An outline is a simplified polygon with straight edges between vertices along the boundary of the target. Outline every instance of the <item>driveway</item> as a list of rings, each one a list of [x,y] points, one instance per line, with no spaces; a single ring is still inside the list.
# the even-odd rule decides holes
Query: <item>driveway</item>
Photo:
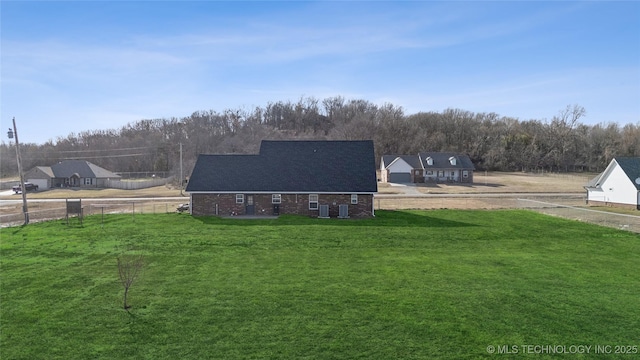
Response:
[[[415,184],[409,183],[405,184],[397,183],[389,183],[389,185],[395,189],[403,192],[403,195],[424,195],[417,188]]]

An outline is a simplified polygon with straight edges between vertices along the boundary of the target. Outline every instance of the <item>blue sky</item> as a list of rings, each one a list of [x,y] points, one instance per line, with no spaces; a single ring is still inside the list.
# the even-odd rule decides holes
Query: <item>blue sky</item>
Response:
[[[86,130],[118,128],[136,120],[187,116],[198,110],[252,109],[275,101],[298,101],[301,97],[363,99],[381,105],[388,102],[404,108],[406,114],[455,108],[478,112],[492,112],[521,119],[549,120],[568,105],[579,104],[588,112],[581,122],[589,124],[615,122],[621,124],[640,123],[640,2],[556,1],[551,2],[501,1],[402,1],[260,2],[191,1],[4,1],[0,1],[1,31],[1,135],[4,142],[12,117],[16,118],[21,142],[42,143]]]

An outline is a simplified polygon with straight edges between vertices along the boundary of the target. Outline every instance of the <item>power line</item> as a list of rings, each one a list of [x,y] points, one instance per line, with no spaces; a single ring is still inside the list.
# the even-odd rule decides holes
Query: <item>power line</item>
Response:
[[[93,152],[97,152],[114,151],[137,150],[148,149],[152,149],[152,147],[133,147],[131,148],[124,148],[106,149],[86,150],[69,150],[55,151],[58,153],[74,153]]]
[[[92,159],[113,158],[126,157],[135,156],[154,155],[151,153],[137,153],[133,154],[129,154],[111,155],[105,155],[83,156],[76,156],[60,158],[53,156],[49,158],[57,161],[58,160],[69,160]],[[27,158],[23,158],[23,160],[31,161],[36,160],[42,160],[42,157],[29,157]]]
[[[83,156],[77,157],[59,158],[62,160],[75,160],[84,159],[105,158],[112,158],[125,157],[134,156],[151,155],[151,153],[138,153],[134,154],[129,154],[113,155],[109,155]]]

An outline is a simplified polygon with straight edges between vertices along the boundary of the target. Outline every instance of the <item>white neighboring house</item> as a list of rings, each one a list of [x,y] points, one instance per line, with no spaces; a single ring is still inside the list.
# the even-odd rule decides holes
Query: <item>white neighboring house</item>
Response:
[[[587,183],[585,187],[587,191],[587,203],[593,205],[602,205],[632,208],[640,210],[640,157],[615,157],[603,172]]]

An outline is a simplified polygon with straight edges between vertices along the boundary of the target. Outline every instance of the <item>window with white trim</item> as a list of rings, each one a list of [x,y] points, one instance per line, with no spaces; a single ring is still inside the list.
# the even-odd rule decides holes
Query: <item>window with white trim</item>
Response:
[[[309,197],[309,210],[318,210],[318,194],[310,194]]]
[[[463,178],[468,178],[469,176],[469,172],[467,170],[463,170],[462,174]]]
[[[438,170],[437,172],[437,176],[440,177],[444,177],[445,175],[445,171],[443,170]]]
[[[351,204],[358,204],[358,195],[356,194],[352,194],[351,197]]]
[[[241,204],[244,203],[244,194],[236,194],[236,202],[237,204]]]
[[[272,204],[281,204],[281,194],[272,194]]]

